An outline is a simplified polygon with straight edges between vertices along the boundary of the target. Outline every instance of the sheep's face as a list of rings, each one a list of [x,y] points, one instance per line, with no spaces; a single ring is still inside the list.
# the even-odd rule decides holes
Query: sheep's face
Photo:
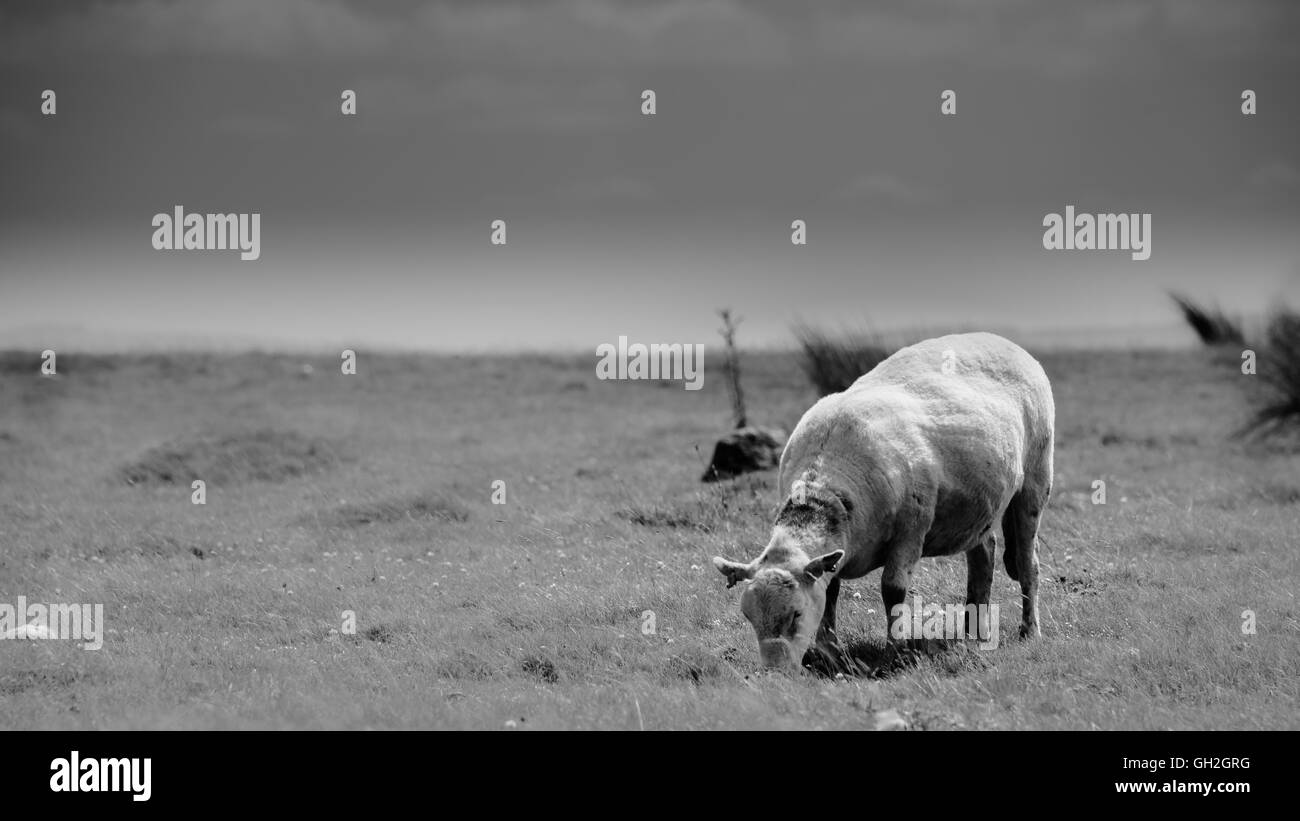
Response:
[[[804,653],[813,645],[826,605],[826,585],[835,566],[843,555],[843,551],[836,551],[793,568],[786,566],[762,566],[759,561],[746,565],[716,557],[713,564],[728,578],[730,586],[742,580],[751,580],[741,595],[741,611],[755,631],[762,667],[794,671],[799,670]]]

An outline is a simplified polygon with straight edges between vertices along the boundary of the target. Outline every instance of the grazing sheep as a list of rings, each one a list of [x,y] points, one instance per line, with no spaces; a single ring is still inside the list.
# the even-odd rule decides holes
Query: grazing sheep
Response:
[[[901,349],[859,379],[846,391],[824,397],[804,414],[783,452],[778,475],[782,501],[768,545],[752,563],[740,563],[715,556],[713,563],[732,585],[748,580],[740,606],[756,632],[763,666],[795,669],[811,649],[835,653],[835,608],[841,579],[856,579],[882,567],[882,596],[892,637],[896,606],[904,602],[916,566],[921,557],[967,554],[967,604],[988,604],[994,567],[995,526],[1002,525],[1005,570],[1022,588],[1022,637],[1038,637],[1036,539],[1041,515],[1049,499],[1053,469],[1054,403],[1049,382],[1039,363],[1014,343],[991,333],[970,333],[935,338]]]

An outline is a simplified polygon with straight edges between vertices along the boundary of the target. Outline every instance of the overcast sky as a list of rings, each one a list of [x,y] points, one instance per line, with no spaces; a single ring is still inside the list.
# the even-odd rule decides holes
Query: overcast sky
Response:
[[[119,0],[72,3],[30,0],[0,4],[0,343],[56,347],[84,340],[245,340],[435,348],[590,348],[623,334],[644,341],[715,342],[715,308],[727,304],[746,317],[741,343],[785,344],[796,319],[831,326],[1024,328],[1112,344],[1121,330],[1168,324],[1170,288],[1249,314],[1287,297],[1300,304],[1300,94],[1300,2],[911,0],[906,3],[571,0],[376,3],[338,0]],[[261,259],[242,263],[235,252],[153,251],[151,218],[179,204],[191,211],[261,213]],[[1080,211],[1152,213],[1152,258],[1138,263],[1122,252],[1044,251],[1042,217],[1072,204]],[[791,220],[807,220],[809,245],[790,245]],[[507,220],[508,245],[489,244],[489,223]],[[358,116],[340,114],[341,90],[358,92]],[[1258,115],[1240,114],[1242,89],[1258,92]],[[940,115],[942,90],[957,91],[957,116]],[[57,115],[41,116],[41,91],[57,91]],[[658,113],[641,115],[641,91],[657,91]]]

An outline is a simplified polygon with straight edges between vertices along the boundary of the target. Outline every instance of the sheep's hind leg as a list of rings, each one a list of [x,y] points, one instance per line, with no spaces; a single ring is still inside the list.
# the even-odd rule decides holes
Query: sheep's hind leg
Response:
[[[979,617],[975,623],[971,623],[969,607],[965,613],[963,628],[965,637],[969,640],[988,640],[990,627],[987,616],[994,570],[994,557],[996,542],[995,534],[991,530],[981,542],[966,553],[967,569],[967,584],[966,605],[976,605]]]
[[[1031,493],[1023,490],[1012,499],[1003,518],[1003,530],[1007,553],[1014,553],[1015,564],[1022,594],[1022,620],[1020,631],[1020,638],[1039,638],[1041,634],[1038,617],[1038,581],[1039,561],[1037,555],[1037,534],[1041,511],[1041,506]]]

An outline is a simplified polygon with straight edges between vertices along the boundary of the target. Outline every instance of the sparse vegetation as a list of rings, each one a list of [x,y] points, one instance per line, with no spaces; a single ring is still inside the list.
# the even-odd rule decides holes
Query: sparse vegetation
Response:
[[[631,523],[647,527],[658,528],[689,528],[707,530],[707,526],[689,515],[657,506],[650,507],[636,507],[619,510],[617,514]]]
[[[428,519],[455,522],[464,522],[470,518],[470,509],[456,498],[436,491],[412,496],[361,503],[344,504],[328,511],[317,518],[309,517],[324,526],[347,528],[378,524],[388,524],[404,521],[415,521]]]
[[[107,621],[103,650],[89,652],[67,642],[0,641],[0,728],[393,728],[528,729],[874,728],[878,711],[894,710],[915,729],[1300,729],[1300,659],[1293,634],[1300,563],[1294,536],[1300,501],[1294,453],[1248,447],[1225,436],[1251,406],[1238,372],[1207,367],[1200,351],[1043,353],[1057,400],[1058,484],[1043,519],[1043,640],[1033,646],[1015,640],[1019,591],[998,565],[992,600],[1001,606],[1002,645],[988,652],[942,647],[892,655],[885,646],[878,573],[844,585],[837,618],[841,641],[862,675],[836,679],[758,674],[753,632],[709,559],[715,554],[754,557],[768,538],[776,496],[772,471],[701,486],[695,447],[708,433],[701,406],[721,415],[731,407],[724,379],[708,380],[699,395],[602,384],[599,401],[577,402],[564,385],[589,376],[589,360],[370,356],[362,380],[294,377],[301,359],[266,356],[115,360],[109,377],[88,384],[86,367],[54,383],[29,368],[0,372],[0,527],[0,600],[103,602]],[[141,486],[106,480],[180,419],[188,431],[273,430],[285,435],[257,441],[279,461],[303,458],[302,442],[325,442],[349,455],[313,472],[269,469],[277,481],[231,481],[197,507],[177,478]],[[745,357],[748,402],[789,425],[811,404],[807,382],[788,353]],[[922,562],[913,590],[927,602],[961,602],[967,585],[963,560]],[[183,466],[215,458],[213,436],[179,440]],[[1247,606],[1261,615],[1255,635],[1243,636],[1236,616]],[[507,482],[507,505],[491,505],[490,481]],[[1107,505],[1091,504],[1093,478],[1107,480]],[[342,631],[345,610],[356,614],[356,633]]]
[[[726,370],[729,395],[732,403],[734,428],[743,428],[749,423],[740,378],[740,364],[735,342],[735,335],[740,318],[733,318],[730,309],[719,309],[718,313],[724,326],[718,331],[723,338],[726,354]]]
[[[868,332],[839,336],[833,336],[807,326],[799,326],[794,331],[802,352],[801,364],[806,375],[821,397],[843,391],[861,376],[869,371],[894,352],[897,348],[886,343],[879,334]]]
[[[278,482],[319,472],[338,462],[338,455],[323,439],[302,436],[296,432],[264,429],[216,436],[206,436],[183,440],[154,448],[120,469],[117,474],[130,485],[161,484],[188,484],[196,478],[215,484],[228,484],[247,481]]]
[[[1270,321],[1259,363],[1259,374],[1267,388],[1262,405],[1255,413],[1245,432],[1267,434],[1296,426],[1300,421],[1300,314],[1287,308],[1276,313]]]
[[[1208,346],[1244,345],[1244,337],[1240,321],[1230,318],[1219,308],[1210,308],[1196,304],[1188,297],[1175,293],[1169,293],[1171,299],[1175,302],[1187,323],[1192,328],[1203,343]]]

